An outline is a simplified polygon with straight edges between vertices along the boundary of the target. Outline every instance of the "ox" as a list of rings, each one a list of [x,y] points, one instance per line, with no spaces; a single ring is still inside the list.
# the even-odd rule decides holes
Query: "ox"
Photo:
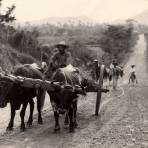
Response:
[[[122,78],[124,74],[124,72],[123,67],[117,66],[116,67],[112,69],[108,68],[110,69],[107,68],[108,76],[109,84],[110,86],[110,84],[114,77],[114,81],[118,81],[119,77],[121,77]]]
[[[59,118],[59,114],[63,114],[66,113],[66,116],[64,124],[66,125],[69,124],[69,130],[70,132],[74,132],[74,130],[77,125],[77,119],[76,121],[77,113],[77,104],[78,94],[85,95],[86,95],[86,92],[97,92],[98,90],[98,84],[96,84],[96,83],[82,78],[82,76],[80,76],[79,71],[76,69],[71,65],[67,66],[68,67],[58,69],[53,75],[51,79],[54,82],[52,83],[60,82],[63,86],[63,84],[65,85],[65,89],[56,90],[51,92],[52,91],[48,91],[48,93],[50,97],[51,104],[53,109],[55,120],[55,127],[54,131],[56,132],[60,130]],[[105,92],[108,90],[102,90]]]
[[[116,66],[115,68],[111,69],[105,66],[104,70],[104,74],[103,75],[104,79],[109,80],[109,86],[111,82],[112,81],[114,76],[116,76],[117,81],[118,80],[120,75],[120,77],[123,77],[124,73],[124,71],[122,67],[120,66]],[[101,66],[98,66],[98,64],[95,68],[95,77],[96,81],[98,81],[100,76],[100,72]]]
[[[32,125],[33,117],[34,103],[33,99],[36,95],[37,99],[38,118],[38,123],[41,124],[42,124],[42,122],[41,109],[44,103],[44,98],[45,100],[44,93],[45,93],[43,90],[39,89],[36,90],[35,88],[26,88],[19,85],[21,84],[17,83],[9,83],[12,85],[9,85],[9,92],[8,90],[6,97],[5,95],[1,93],[1,96],[5,96],[0,98],[0,107],[5,107],[9,101],[10,105],[11,111],[11,118],[7,128],[7,130],[12,130],[13,128],[15,113],[17,109],[18,111],[23,104],[22,109],[20,113],[21,121],[21,125],[20,127],[23,132],[25,130],[25,126],[24,119],[26,108],[29,102],[30,106],[30,115],[27,123],[29,124],[27,125]],[[38,69],[31,64],[27,64],[25,65],[24,65],[16,67],[13,73],[13,75],[17,76],[21,76],[30,78],[41,79],[43,78],[42,69]]]

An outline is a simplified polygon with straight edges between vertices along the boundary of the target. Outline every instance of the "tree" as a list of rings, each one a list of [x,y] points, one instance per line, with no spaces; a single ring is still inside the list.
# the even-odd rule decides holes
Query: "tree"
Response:
[[[7,7],[7,8],[6,12],[2,14],[0,11],[0,24],[4,24],[12,22],[15,20],[15,16],[13,14],[14,8],[15,10],[15,5],[10,6],[12,7]],[[2,5],[2,0],[0,0],[0,9]]]
[[[103,36],[100,41],[100,45],[104,51],[113,55],[118,55],[118,53],[120,53],[124,51],[126,52],[131,48],[130,45],[132,33],[133,29],[131,27],[122,25],[108,25],[108,28],[103,32]]]

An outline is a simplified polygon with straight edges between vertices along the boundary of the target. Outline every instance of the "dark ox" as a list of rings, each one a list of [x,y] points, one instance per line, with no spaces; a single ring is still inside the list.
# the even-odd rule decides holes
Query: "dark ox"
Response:
[[[110,84],[110,83],[113,79],[113,76],[116,76],[117,80],[118,80],[120,76],[122,78],[124,74],[124,70],[123,67],[117,66],[116,67],[112,69],[108,68],[110,69],[107,68],[108,77],[109,81],[109,86]]]
[[[116,68],[111,69],[106,67],[105,65],[103,77],[104,79],[108,79],[109,81],[109,86],[111,81],[112,81],[113,76],[115,76],[116,74],[118,80],[119,77],[123,77],[124,73],[124,71],[122,67],[118,66],[116,66]],[[98,81],[100,76],[100,72],[101,66],[99,66],[95,67],[95,69],[96,81]]]
[[[36,90],[36,89],[22,87],[19,83],[14,83],[10,82],[8,85],[7,89],[8,90],[6,97],[4,94],[3,96],[5,97],[0,97],[3,99],[0,99],[0,107],[5,107],[8,102],[10,103],[11,111],[11,118],[7,128],[7,130],[12,130],[13,128],[15,113],[17,109],[18,111],[23,104],[22,109],[20,113],[21,120],[21,124],[20,128],[24,131],[25,130],[25,126],[24,119],[26,108],[29,102],[30,106],[30,115],[27,123],[29,126],[32,125],[33,117],[34,103],[33,98],[36,97],[37,97],[37,101],[38,117],[38,123],[42,125],[42,121],[41,110],[44,100],[44,91],[40,89]],[[30,78],[41,79],[43,78],[42,72],[39,70],[34,68],[33,69],[31,65],[27,64],[28,65],[23,65],[18,67],[14,70],[13,75],[17,76],[21,76]],[[6,92],[5,93],[6,95]]]
[[[60,68],[62,69],[59,69],[53,74],[52,79],[53,83],[59,82],[63,85],[64,83],[65,87],[64,89],[58,89],[52,92],[48,91],[48,93],[50,97],[51,105],[52,105],[55,119],[55,132],[60,130],[59,118],[59,114],[63,114],[66,113],[66,116],[64,124],[67,125],[69,125],[69,130],[70,132],[74,132],[75,127],[77,127],[77,104],[78,94],[85,95],[86,95],[86,92],[97,92],[98,90],[98,84],[96,84],[96,83],[82,78],[77,72],[78,71],[70,72],[66,71],[64,68]]]

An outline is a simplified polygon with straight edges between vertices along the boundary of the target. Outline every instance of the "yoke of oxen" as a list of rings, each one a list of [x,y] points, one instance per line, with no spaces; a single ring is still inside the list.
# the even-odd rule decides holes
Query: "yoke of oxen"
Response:
[[[53,81],[62,82],[66,85],[68,84],[74,86],[76,85],[81,86],[81,76],[80,76],[78,68],[73,67],[72,65],[68,65],[67,67],[61,68],[56,71],[52,78]]]

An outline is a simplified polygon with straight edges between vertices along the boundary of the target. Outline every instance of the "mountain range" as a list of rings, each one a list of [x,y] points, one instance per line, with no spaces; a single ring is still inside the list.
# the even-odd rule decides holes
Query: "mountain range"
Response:
[[[74,17],[51,17],[39,20],[31,21],[30,24],[35,25],[40,25],[45,24],[49,23],[47,24],[59,25],[61,24],[62,25],[66,23],[68,24],[72,24],[76,25],[80,23],[83,24],[87,24],[91,25],[92,24],[96,24],[96,21],[88,17],[84,16],[78,16]]]
[[[77,25],[78,24],[85,24],[90,25],[98,23],[97,21],[93,19],[86,16],[77,16],[73,17],[51,17],[43,19],[31,21],[29,22],[31,25],[35,25],[50,24],[56,25],[71,24]],[[148,10],[145,11],[137,15],[130,18],[128,19],[132,19],[136,21],[137,23],[144,24],[148,25]],[[118,23],[122,24],[126,22],[125,21],[127,20],[119,19],[112,22],[114,24],[120,24]],[[26,23],[21,21],[19,21],[15,21],[17,22],[16,25],[19,22],[20,25],[24,25]]]

